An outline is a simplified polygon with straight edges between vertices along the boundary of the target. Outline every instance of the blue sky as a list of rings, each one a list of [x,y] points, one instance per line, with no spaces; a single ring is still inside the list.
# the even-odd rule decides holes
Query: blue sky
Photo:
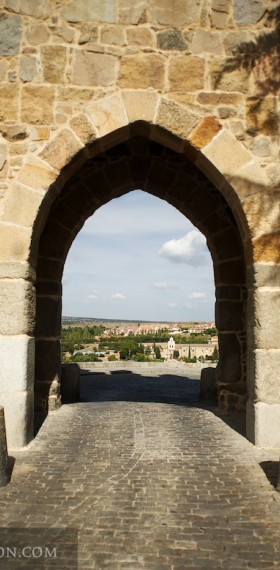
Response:
[[[214,295],[213,266],[204,236],[180,212],[165,202],[138,189],[103,206],[88,220],[77,236],[69,252],[64,271],[63,284],[63,315],[101,318],[180,322],[187,321],[212,321],[214,317]]]

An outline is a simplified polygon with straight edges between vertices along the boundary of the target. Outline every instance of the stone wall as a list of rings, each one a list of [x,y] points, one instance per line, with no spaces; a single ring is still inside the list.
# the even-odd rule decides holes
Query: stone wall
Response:
[[[217,371],[221,406],[244,407],[248,392],[248,437],[259,445],[280,445],[280,394],[277,372],[280,362],[278,305],[279,297],[280,234],[279,229],[279,100],[280,70],[278,38],[280,2],[261,0],[133,0],[0,0],[0,346],[2,367],[0,404],[5,406],[9,445],[23,446],[32,438],[34,383],[34,355],[36,351],[37,400],[54,409],[59,403],[59,332],[63,265],[69,248],[84,220],[102,203],[140,185],[171,202],[192,219],[206,235],[213,259],[217,294],[216,320],[219,331],[221,361]],[[171,174],[165,158],[167,152],[175,154],[181,170]],[[157,150],[146,142],[160,144],[161,176],[158,172]],[[130,144],[130,163],[126,159],[123,143]],[[99,166],[105,151],[106,163],[103,170]],[[112,153],[118,145],[118,160],[113,160]]]

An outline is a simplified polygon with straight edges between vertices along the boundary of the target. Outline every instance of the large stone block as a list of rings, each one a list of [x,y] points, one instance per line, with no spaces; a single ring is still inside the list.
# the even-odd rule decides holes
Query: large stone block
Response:
[[[217,32],[211,32],[207,30],[199,28],[195,31],[191,46],[191,49],[194,54],[202,54],[209,53],[217,55],[221,55],[223,52],[223,46],[221,34]]]
[[[199,399],[204,400],[215,403],[217,402],[217,394],[216,375],[216,371],[214,367],[209,367],[201,369],[200,386],[200,390]]]
[[[19,52],[19,48],[21,36],[21,18],[17,16],[8,16],[2,13],[0,16],[0,55],[8,56],[15,55]]]
[[[238,169],[251,160],[251,153],[230,133],[224,130],[219,132],[215,138],[205,147],[203,148],[202,152],[216,167],[223,174],[227,177],[235,174]]]
[[[218,120],[214,117],[210,116],[206,116],[197,126],[192,133],[189,139],[193,146],[198,149],[202,148],[211,142],[211,141],[218,133],[222,127]]]
[[[50,186],[55,180],[57,177],[57,171],[52,168],[44,162],[37,157],[31,155],[26,157],[26,161],[22,167],[18,175],[18,180],[19,182],[36,190],[48,190]]]
[[[274,233],[267,234],[254,238],[252,242],[253,248],[253,260],[250,261],[261,263],[264,262],[271,263],[280,264],[280,231],[274,231]]]
[[[24,335],[20,336],[0,337],[0,353],[1,367],[0,392],[28,391],[33,389],[34,377],[34,359],[35,355],[34,342],[34,338]]]
[[[43,70],[43,76],[45,81],[49,83],[64,83],[65,79],[65,72],[67,52],[66,48],[62,46],[57,45],[55,46],[41,46],[41,58]]]
[[[78,152],[82,147],[81,143],[74,135],[69,129],[64,129],[46,146],[40,154],[40,157],[44,160],[50,165],[58,170],[62,169]]]
[[[280,265],[273,263],[257,263],[248,268],[247,275],[247,284],[249,289],[255,287],[278,287],[280,282]]]
[[[29,283],[22,280],[0,280],[0,312],[1,316],[0,329],[0,334],[5,335],[13,335],[24,334],[31,335],[34,331],[35,307],[35,291],[33,286]]]
[[[16,225],[2,222],[0,225],[0,258],[2,262],[21,261],[26,261],[29,259],[31,240],[31,232],[30,228],[21,227]]]
[[[37,61],[34,57],[26,56],[22,56],[20,59],[20,67],[19,76],[22,82],[28,82],[32,81],[35,77],[38,71]]]
[[[8,483],[10,479],[9,466],[9,461],[7,449],[6,430],[5,417],[4,410],[3,406],[0,406],[0,486],[4,486]]]
[[[2,217],[3,221],[7,221],[26,226],[33,226],[41,204],[45,192],[40,192],[34,191],[20,184],[14,184],[8,189],[3,215]]]
[[[53,106],[55,93],[54,92],[54,87],[29,85],[24,85],[22,92],[21,121],[31,124],[48,124],[53,122]]]
[[[60,367],[60,340],[36,340],[36,345],[35,350],[36,354],[35,363],[35,379],[36,377],[35,392],[37,389],[37,384],[45,383],[49,385],[56,379],[59,377]]]
[[[128,119],[125,110],[123,101],[120,95],[116,94],[91,103],[87,107],[87,111],[90,118],[98,132],[99,136],[101,137],[118,129],[128,124]]]
[[[191,0],[173,0],[171,3],[170,0],[156,0],[152,2],[151,7],[152,22],[156,24],[165,25],[172,27],[180,27],[184,25],[194,23],[197,17],[200,7],[198,3]]]
[[[263,287],[250,292],[248,299],[248,325],[251,331],[250,336],[250,343],[253,348],[268,349],[280,349],[280,337],[279,333],[280,327],[280,287]]]
[[[0,85],[0,121],[18,121],[18,103],[19,93],[17,85]]]
[[[253,236],[261,234],[268,234],[279,229],[280,225],[280,192],[275,191],[270,192],[264,190],[243,199],[242,206],[249,224],[249,226]]]
[[[278,103],[276,97],[271,97],[253,96],[247,98],[246,105],[246,119],[248,131],[255,134],[260,133],[267,135],[279,135],[279,116]]]
[[[166,99],[162,99],[159,106],[156,118],[155,123],[170,131],[174,134],[182,138],[186,139],[190,134],[193,129],[197,124],[199,120],[199,118],[188,110],[172,101]]]
[[[91,0],[72,0],[61,12],[61,16],[70,22],[76,23],[79,22],[102,22],[115,23],[117,18],[116,5],[116,0],[94,0],[94,2]]]
[[[161,55],[153,54],[144,54],[138,55],[124,56],[121,61],[118,83],[120,87],[124,88],[141,89],[146,89],[150,88],[159,89],[163,89],[164,85],[164,72],[165,60]]]
[[[155,117],[158,99],[158,95],[154,92],[150,92],[145,90],[129,90],[123,92],[123,96],[124,104],[128,118],[130,123],[140,120],[152,123]]]
[[[119,16],[119,22],[123,24],[131,24],[135,25],[146,22],[146,10],[147,4],[146,0],[137,0],[133,2],[130,0],[118,0]]]
[[[243,26],[247,26],[256,24],[263,16],[265,12],[266,8],[265,3],[261,0],[247,0],[244,4],[244,0],[233,0],[234,8],[234,16],[236,21],[238,25]]]
[[[4,0],[4,5],[7,9],[20,14],[32,16],[32,17],[46,19],[51,13],[51,6],[49,0]]]
[[[77,51],[74,58],[73,79],[73,83],[77,85],[86,85],[108,87],[115,83],[117,76],[117,58],[111,55],[99,53],[95,53],[83,51]]]
[[[187,55],[181,55],[172,57],[169,64],[168,75],[169,90],[172,92],[189,91],[194,91],[203,89],[204,85],[205,67],[205,59],[200,57]]]
[[[5,415],[7,442],[8,450],[12,449],[21,448],[27,445],[34,438],[34,400],[33,391],[16,391],[12,392],[0,392],[0,405],[4,407]]]
[[[280,404],[269,404],[260,402],[254,403],[248,399],[246,413],[246,434],[248,439],[255,445],[262,448],[276,448],[280,449]]]
[[[270,404],[276,403],[280,404],[280,378],[279,374],[280,366],[280,350],[278,349],[262,350],[258,349],[248,354],[248,363],[247,368],[249,392],[252,401],[264,402]]]

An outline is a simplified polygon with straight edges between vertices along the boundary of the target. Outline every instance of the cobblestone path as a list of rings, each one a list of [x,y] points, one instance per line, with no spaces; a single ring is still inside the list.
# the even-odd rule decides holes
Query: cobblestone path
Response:
[[[79,533],[79,569],[139,570],[238,569],[280,569],[280,496],[269,482],[259,463],[269,459],[224,422],[213,410],[200,408],[197,398],[198,380],[188,380],[170,372],[158,378],[149,371],[149,377],[126,373],[83,376],[82,403],[65,405],[48,417],[34,441],[26,450],[17,453],[11,484],[0,490],[1,527],[75,527]],[[0,569],[10,568],[1,560]]]

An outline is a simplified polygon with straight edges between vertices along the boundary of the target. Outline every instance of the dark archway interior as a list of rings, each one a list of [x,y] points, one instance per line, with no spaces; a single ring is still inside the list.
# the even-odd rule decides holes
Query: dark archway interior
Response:
[[[240,235],[233,212],[220,192],[194,164],[191,159],[165,145],[139,134],[122,141],[112,139],[110,145],[98,145],[84,151],[83,160],[79,159],[79,167],[67,166],[63,174],[66,182],[53,202],[39,244],[37,270],[36,359],[35,390],[36,409],[44,413],[59,406],[61,299],[61,282],[64,264],[71,244],[87,218],[93,214],[101,205],[130,191],[139,188],[167,201],[187,217],[205,235],[213,261],[216,292],[216,323],[219,333],[220,360],[217,371],[219,405],[227,409],[242,409],[246,400],[246,292],[244,252]]]

